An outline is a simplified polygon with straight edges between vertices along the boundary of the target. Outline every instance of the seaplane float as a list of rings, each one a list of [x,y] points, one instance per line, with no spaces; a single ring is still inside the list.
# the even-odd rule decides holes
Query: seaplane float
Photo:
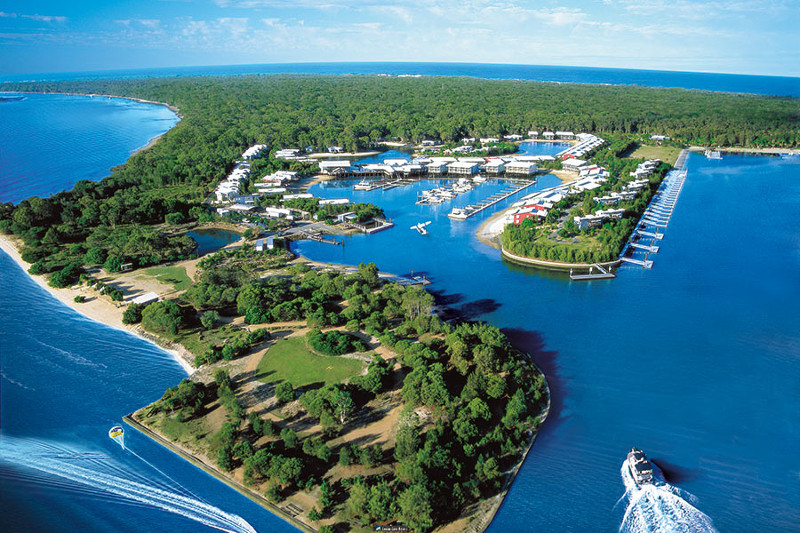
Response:
[[[411,227],[410,229],[418,231],[421,235],[427,235],[428,233],[427,229],[426,228],[430,223],[431,225],[431,221],[425,221],[427,222],[419,223]]]

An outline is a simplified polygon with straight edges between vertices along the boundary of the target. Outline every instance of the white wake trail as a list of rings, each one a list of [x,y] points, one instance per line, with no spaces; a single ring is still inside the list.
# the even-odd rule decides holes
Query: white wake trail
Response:
[[[697,500],[693,495],[669,484],[664,479],[660,470],[653,464],[654,483],[638,486],[632,477],[625,461],[621,469],[621,476],[626,488],[624,497],[628,497],[628,505],[619,529],[619,533],[716,533],[712,520],[693,505]]]
[[[91,490],[116,497],[121,503],[135,503],[177,514],[215,529],[232,533],[256,533],[255,529],[245,520],[238,515],[227,513],[209,503],[144,482],[134,481],[120,476],[127,472],[115,469],[113,465],[94,465],[94,469],[85,468],[68,459],[69,453],[78,453],[71,450],[59,449],[60,453],[53,454],[54,445],[30,440],[4,436],[0,448],[0,462],[18,468],[33,470],[39,473],[31,478],[41,478],[42,473],[48,477],[55,476]]]

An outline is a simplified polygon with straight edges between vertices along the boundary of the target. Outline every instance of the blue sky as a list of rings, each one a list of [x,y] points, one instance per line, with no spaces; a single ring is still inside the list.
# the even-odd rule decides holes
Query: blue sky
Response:
[[[160,0],[102,1],[4,0],[0,5],[0,74],[8,74],[157,67],[268,63],[347,61],[436,61],[562,65],[800,76],[800,0],[755,0],[749,1],[631,0],[547,1],[502,0],[407,0],[388,3],[380,0]]]

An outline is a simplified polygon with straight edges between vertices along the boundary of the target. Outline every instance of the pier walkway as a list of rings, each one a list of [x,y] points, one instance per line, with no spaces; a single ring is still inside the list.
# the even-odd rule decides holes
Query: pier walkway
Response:
[[[653,261],[648,259],[648,254],[658,252],[660,247],[655,244],[663,238],[663,229],[667,228],[685,181],[687,174],[685,166],[689,150],[683,149],[677,159],[674,168],[667,174],[642,215],[628,242],[620,254],[620,260],[649,269],[653,267]],[[638,252],[644,252],[643,258],[633,256]],[[649,243],[641,242],[643,239],[649,239]]]
[[[462,215],[454,216],[448,216],[455,220],[465,220],[502,201],[517,193],[530,187],[536,184],[535,180],[529,181],[517,182],[517,185],[503,189],[503,190],[476,204],[472,204],[468,205],[461,210]]]
[[[609,269],[605,269],[602,265],[596,263],[591,265],[588,273],[580,274],[575,274],[571,268],[570,273],[570,279],[574,281],[583,281],[605,279],[612,279],[617,276]],[[597,268],[597,272],[593,271]]]

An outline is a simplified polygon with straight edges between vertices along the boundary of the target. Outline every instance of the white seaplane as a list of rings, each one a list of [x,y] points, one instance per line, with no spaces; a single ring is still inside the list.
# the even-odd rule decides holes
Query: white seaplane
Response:
[[[427,221],[423,223],[419,223],[411,227],[412,230],[416,230],[417,231],[422,235],[427,235],[428,233],[427,229],[426,228],[430,223],[431,225],[431,221]]]

